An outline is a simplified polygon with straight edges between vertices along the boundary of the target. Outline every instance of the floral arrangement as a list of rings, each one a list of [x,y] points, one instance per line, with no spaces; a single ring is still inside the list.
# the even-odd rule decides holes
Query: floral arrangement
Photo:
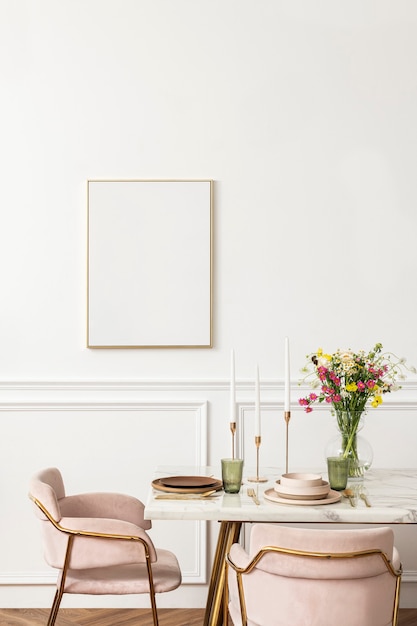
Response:
[[[405,379],[405,369],[416,374],[416,368],[406,365],[406,360],[391,353],[382,353],[382,343],[377,343],[374,348],[367,353],[362,350],[357,352],[337,350],[334,354],[325,354],[321,348],[316,353],[308,355],[308,363],[302,370],[305,375],[299,384],[311,379],[310,384],[315,391],[299,399],[299,404],[304,407],[307,414],[313,410],[312,405],[317,402],[329,404],[336,417],[341,439],[340,456],[350,459],[349,472],[350,477],[361,477],[371,464],[361,459],[358,452],[356,435],[364,412],[369,404],[376,409],[383,401],[383,395],[401,388],[397,381]]]
[[[305,375],[299,385],[313,377],[310,383],[313,389],[318,389],[305,397],[299,399],[299,404],[304,407],[307,414],[313,410],[312,405],[316,402],[330,404],[335,411],[364,412],[368,404],[375,408],[382,403],[384,394],[401,388],[397,381],[405,379],[404,369],[416,373],[416,368],[406,365],[406,359],[398,357],[391,353],[382,353],[382,343],[377,343],[374,348],[367,353],[362,350],[357,352],[337,350],[334,354],[325,354],[321,348],[316,353],[308,355],[308,364],[301,370]]]

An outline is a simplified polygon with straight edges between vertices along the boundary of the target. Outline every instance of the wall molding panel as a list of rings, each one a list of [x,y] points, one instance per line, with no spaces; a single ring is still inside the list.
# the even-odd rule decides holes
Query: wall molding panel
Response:
[[[49,414],[71,413],[82,418],[86,412],[92,413],[91,418],[95,420],[95,414],[113,413],[118,422],[118,429],[124,433],[122,421],[124,413],[136,413],[143,416],[154,432],[158,432],[158,441],[153,437],[154,443],[147,447],[151,449],[155,445],[155,464],[164,464],[156,457],[159,445],[163,450],[171,446],[173,432],[185,442],[187,453],[187,465],[203,466],[207,464],[208,439],[207,434],[208,400],[108,400],[72,400],[58,401],[54,398],[35,401],[12,401],[0,403],[1,420],[5,418],[7,413],[26,413],[37,422],[36,428],[42,428],[39,415],[43,413],[49,425],[55,418]],[[182,570],[184,584],[205,584],[207,580],[208,563],[207,546],[207,521],[188,521],[184,537],[179,539],[180,550],[184,549],[183,558],[186,565]],[[49,585],[56,583],[56,571],[27,571],[11,572],[6,570],[0,572],[0,586],[13,585]],[[129,429],[129,437],[135,439],[142,428],[139,417],[137,432]],[[167,531],[167,525],[159,523],[159,531],[154,523],[154,532]],[[166,424],[166,428],[160,428],[161,420]],[[153,535],[156,545],[162,543]],[[141,499],[148,497],[145,490]],[[149,467],[147,471],[152,471],[154,467]],[[146,482],[146,490],[151,487]],[[179,559],[182,555],[177,552]]]
[[[128,379],[102,380],[98,379],[92,380],[35,380],[12,379],[0,381],[0,392],[36,392],[47,391],[57,393],[70,392],[77,392],[81,393],[106,391],[119,392],[139,392],[194,391],[206,392],[210,391],[229,392],[231,382],[227,379],[154,379],[140,380]],[[412,404],[417,405],[417,381],[402,381],[402,391],[384,395],[384,404],[378,408],[383,409],[385,405],[394,406],[400,406]],[[284,380],[269,379],[260,381],[260,391],[272,391],[277,393],[278,404],[282,406],[284,390]],[[292,395],[292,409],[298,408],[297,400],[298,396],[302,396],[312,389],[306,385],[299,385],[298,380],[294,379],[291,381]],[[236,380],[236,391],[238,392],[254,394],[254,380]],[[401,399],[404,395],[408,398]]]

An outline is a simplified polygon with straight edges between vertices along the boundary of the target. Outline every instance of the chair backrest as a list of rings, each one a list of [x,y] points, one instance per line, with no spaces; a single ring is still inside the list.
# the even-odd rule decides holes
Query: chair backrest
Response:
[[[255,624],[262,626],[334,626],[387,626],[394,623],[394,615],[398,610],[400,567],[399,559],[393,544],[393,531],[389,528],[375,528],[348,530],[310,529],[296,528],[267,524],[257,524],[252,527],[249,555],[236,543],[230,551],[230,560],[237,566],[238,573],[230,566],[229,577],[230,611],[234,624],[245,624],[245,612],[248,625]],[[240,608],[242,604],[244,609],[242,617]]]
[[[60,471],[56,468],[48,468],[39,472],[33,476],[30,482],[29,491],[31,497],[39,501],[48,511],[56,522],[59,522],[61,518],[61,513],[59,504],[59,500],[65,497],[65,488]],[[46,520],[47,518],[38,506],[35,506],[36,515],[41,519]]]
[[[56,523],[60,522],[62,518],[59,500],[65,497],[65,488],[61,473],[57,468],[47,468],[36,473],[31,479],[29,487],[29,496],[33,502],[33,506],[35,514],[41,521],[41,532],[44,558],[49,565],[56,568],[62,568],[64,563],[68,544],[68,538],[55,527],[43,510],[43,507]]]

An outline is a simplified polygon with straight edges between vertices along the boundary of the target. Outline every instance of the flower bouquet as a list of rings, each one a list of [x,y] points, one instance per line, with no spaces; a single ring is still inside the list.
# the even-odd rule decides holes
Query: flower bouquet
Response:
[[[299,399],[299,404],[304,407],[307,414],[313,410],[312,406],[315,402],[328,404],[337,420],[337,425],[342,438],[341,457],[350,458],[350,476],[360,477],[366,468],[360,461],[357,449],[357,433],[363,416],[369,405],[376,409],[383,401],[383,395],[401,388],[397,381],[405,379],[405,369],[416,374],[416,368],[406,365],[406,360],[391,353],[382,353],[382,343],[377,343],[374,348],[367,353],[362,350],[357,352],[337,350],[334,354],[324,353],[322,349],[307,356],[308,362],[303,369],[304,377],[299,384],[309,381],[313,391],[306,396]]]

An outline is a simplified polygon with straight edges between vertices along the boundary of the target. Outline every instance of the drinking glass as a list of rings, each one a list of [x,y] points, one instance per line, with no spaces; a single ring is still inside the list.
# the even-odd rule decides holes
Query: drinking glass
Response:
[[[349,474],[349,458],[344,458],[339,456],[337,457],[328,457],[327,460],[328,476],[331,489],[335,490],[340,491],[346,488],[347,483]]]
[[[223,458],[225,459],[221,459],[222,474],[223,488],[226,493],[239,493],[241,486],[242,481],[243,465],[243,459]]]

